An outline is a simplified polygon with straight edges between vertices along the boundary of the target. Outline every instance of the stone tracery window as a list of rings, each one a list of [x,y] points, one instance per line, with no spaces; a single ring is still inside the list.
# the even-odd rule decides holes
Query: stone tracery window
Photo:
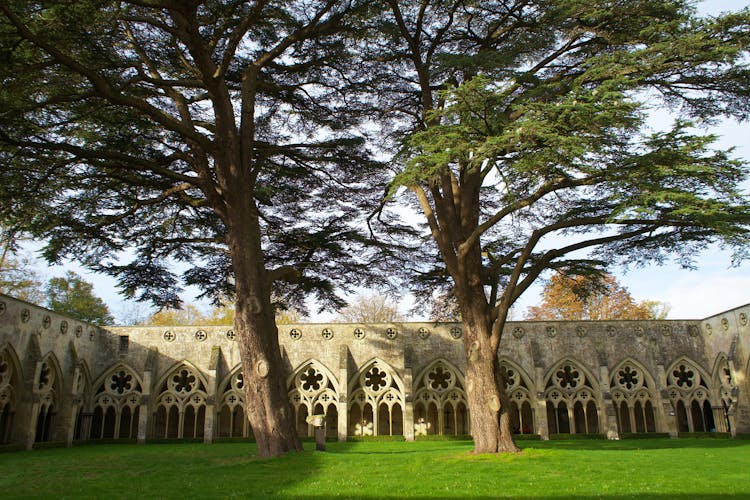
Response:
[[[613,371],[610,382],[612,401],[617,419],[619,433],[646,432],[656,432],[656,416],[651,389],[646,381],[644,370],[640,365],[630,361],[626,361]]]
[[[218,416],[218,424],[216,427],[216,436],[221,437],[231,438],[240,437],[248,437],[252,435],[252,430],[247,419],[244,396],[244,376],[241,367],[237,366],[221,386],[220,405]]]
[[[326,435],[333,437],[337,436],[338,430],[338,383],[322,364],[314,360],[306,363],[297,369],[290,380],[288,394],[295,416],[297,431],[300,436],[312,436],[313,429],[312,425],[307,423],[307,417],[316,414],[326,414]]]
[[[90,426],[90,439],[135,439],[137,435],[142,392],[142,387],[137,377],[131,369],[123,365],[119,365],[110,370],[102,379],[98,385],[94,394],[93,414]]]
[[[161,384],[156,402],[154,421],[154,435],[158,438],[201,438],[204,434],[206,403],[207,395],[204,383],[198,372],[186,364],[182,364],[171,371]]]
[[[678,432],[706,432],[714,430],[716,426],[709,396],[710,392],[706,378],[702,376],[700,371],[695,363],[687,359],[682,359],[675,363],[667,372],[668,393],[674,409]]]
[[[465,390],[457,369],[447,361],[441,360],[436,360],[425,368],[415,382],[414,396],[414,415],[415,435],[435,434],[440,435],[456,435],[469,433],[468,414]]]
[[[577,364],[571,361],[564,361],[553,370],[548,378],[545,388],[545,395],[547,402],[547,418],[549,434],[586,433],[599,433],[599,407],[593,382]]]
[[[374,360],[363,367],[350,383],[351,391],[349,407],[349,425],[348,432],[353,435],[403,435],[403,417],[405,398],[403,383],[396,377],[393,369],[385,363],[379,360]]]
[[[717,407],[714,411],[714,422],[716,423],[717,431],[728,432],[732,431],[732,424],[730,420],[730,412],[732,412],[736,397],[733,386],[732,373],[728,359],[722,354],[717,361],[713,384],[718,389],[717,400],[721,402],[721,407]]]
[[[37,426],[35,440],[36,442],[47,441],[53,438],[54,419],[57,413],[58,382],[52,359],[48,358],[42,364],[37,378],[35,391],[40,401],[39,411],[36,417]]]
[[[5,350],[0,351],[0,444],[8,443],[10,439],[15,411],[15,392],[19,385],[18,377],[14,370],[9,353]]]
[[[519,368],[510,364],[507,359],[500,362],[500,375],[505,380],[506,390],[510,403],[509,411],[512,431],[519,433],[530,434],[535,433],[534,417],[534,413],[527,381],[522,376]]]

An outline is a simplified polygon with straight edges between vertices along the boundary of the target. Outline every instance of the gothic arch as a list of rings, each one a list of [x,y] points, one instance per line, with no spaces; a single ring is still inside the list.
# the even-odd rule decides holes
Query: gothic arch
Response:
[[[601,411],[598,394],[600,394],[598,381],[583,364],[571,358],[564,358],[555,364],[551,370],[545,375],[545,395],[547,411],[548,430],[550,434],[585,433],[599,433],[599,416]]]
[[[252,435],[252,430],[249,424],[246,413],[244,389],[244,375],[242,369],[242,365],[238,363],[221,382],[219,386],[218,405],[218,424],[216,427],[216,436],[222,438],[248,437]]]
[[[52,440],[56,438],[54,434],[54,422],[61,403],[60,399],[64,385],[59,361],[53,352],[50,352],[42,359],[39,371],[35,376],[33,392],[39,399],[39,403],[36,418],[36,432],[35,441],[39,442]]]
[[[119,361],[101,374],[93,386],[91,420],[89,437],[93,439],[137,439],[138,426],[143,388],[142,380],[135,369]],[[86,423],[82,420],[81,427],[84,432]]]
[[[500,357],[499,362],[501,372],[503,372],[506,382],[506,391],[510,405],[509,411],[510,417],[511,427],[515,432],[527,434],[533,434],[535,431],[535,408],[532,388],[534,387],[533,381],[523,369],[516,363],[507,357]]]
[[[85,440],[89,438],[92,413],[92,385],[90,371],[85,360],[80,360],[77,364],[74,373],[74,377],[72,389],[73,399],[73,409],[76,415],[74,423],[73,436],[73,440]]]
[[[203,373],[186,359],[171,366],[159,380],[153,409],[154,415],[153,433],[155,438],[165,438],[192,439],[203,438],[204,434],[207,393],[207,381]]]
[[[457,367],[444,358],[438,358],[427,365],[413,381],[415,435],[437,434],[442,435],[456,435],[469,434],[469,421],[468,406],[466,397],[464,376]]]
[[[672,363],[667,371],[667,390],[674,409],[678,432],[707,432],[715,429],[715,423],[710,399],[712,391],[710,375],[697,363],[684,355]]]
[[[717,425],[717,430],[728,432],[732,430],[732,426],[730,415],[734,410],[736,395],[733,395],[733,388],[735,384],[728,356],[721,351],[716,357],[712,373],[712,384],[714,391],[712,394],[712,400],[714,403],[714,420]]]
[[[309,359],[299,365],[287,379],[288,396],[294,414],[297,431],[300,436],[311,436],[313,432],[313,426],[306,421],[308,416],[319,414],[325,415],[326,427],[326,434],[333,437],[337,435],[338,418],[339,384],[337,379],[326,366],[316,359]]]
[[[349,381],[350,394],[348,399],[349,425],[349,433],[355,435],[403,435],[404,408],[405,404],[405,384],[394,368],[380,358],[373,358],[365,364]]]
[[[612,396],[612,401],[617,421],[619,433],[648,432],[654,432],[658,429],[655,407],[657,388],[655,380],[646,367],[633,358],[629,357],[622,360],[610,372],[610,379],[609,383]]]
[[[17,407],[18,400],[18,396],[23,387],[23,383],[21,366],[16,353],[12,346],[9,344],[0,349],[0,444],[4,444],[10,442],[13,431],[14,418]]]

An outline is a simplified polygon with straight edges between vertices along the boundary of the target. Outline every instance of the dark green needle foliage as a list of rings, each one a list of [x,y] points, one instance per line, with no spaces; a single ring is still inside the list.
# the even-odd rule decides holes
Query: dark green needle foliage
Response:
[[[690,1],[533,0],[468,2],[455,0],[420,2],[388,0],[389,11],[381,17],[380,35],[371,54],[373,65],[388,75],[379,91],[382,115],[399,153],[393,161],[401,168],[389,192],[424,214],[426,256],[409,268],[422,297],[432,297],[436,285],[454,291],[459,304],[467,353],[487,378],[511,305],[544,272],[557,269],[569,275],[596,275],[615,263],[637,265],[674,258],[686,266],[693,266],[701,250],[714,243],[734,249],[736,262],[747,256],[750,204],[742,186],[748,168],[728,151],[716,150],[701,126],[726,118],[746,121],[750,115],[750,10],[710,18],[698,18]],[[476,411],[490,399],[491,380],[481,384],[469,368],[467,385],[482,388],[468,393],[477,452],[513,449],[509,442],[498,446],[497,413]],[[673,123],[664,130],[649,130],[648,114],[670,116]]]

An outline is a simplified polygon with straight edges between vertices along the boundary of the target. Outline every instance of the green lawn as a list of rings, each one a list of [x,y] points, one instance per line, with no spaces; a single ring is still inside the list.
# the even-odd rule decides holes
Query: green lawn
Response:
[[[328,443],[326,452],[312,452],[313,443],[305,443],[306,452],[272,460],[258,460],[254,455],[254,445],[246,443],[198,444],[96,445],[0,454],[0,497],[193,498],[261,497],[270,498],[530,498],[559,497],[580,498],[621,497],[695,498],[721,496],[750,497],[750,440],[652,439],[616,441],[521,441],[524,452],[518,455],[471,455],[472,444],[467,441],[374,442]]]

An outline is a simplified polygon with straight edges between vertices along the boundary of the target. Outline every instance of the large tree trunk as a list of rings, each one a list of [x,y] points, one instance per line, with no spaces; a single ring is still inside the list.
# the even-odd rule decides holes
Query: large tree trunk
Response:
[[[514,440],[510,422],[508,398],[505,393],[505,383],[500,374],[497,352],[491,348],[490,337],[490,326],[482,311],[471,312],[463,310],[464,344],[467,356],[466,379],[467,398],[470,412],[471,430],[474,442],[474,453],[520,452]]]
[[[232,257],[236,292],[235,333],[238,340],[243,371],[247,414],[257,445],[259,457],[277,457],[289,451],[300,451],[302,447],[296,431],[288,398],[275,318],[270,299],[271,286],[261,250],[260,233],[256,209],[251,202],[245,201],[250,207],[239,208],[233,215],[237,219],[229,226],[228,242]]]

